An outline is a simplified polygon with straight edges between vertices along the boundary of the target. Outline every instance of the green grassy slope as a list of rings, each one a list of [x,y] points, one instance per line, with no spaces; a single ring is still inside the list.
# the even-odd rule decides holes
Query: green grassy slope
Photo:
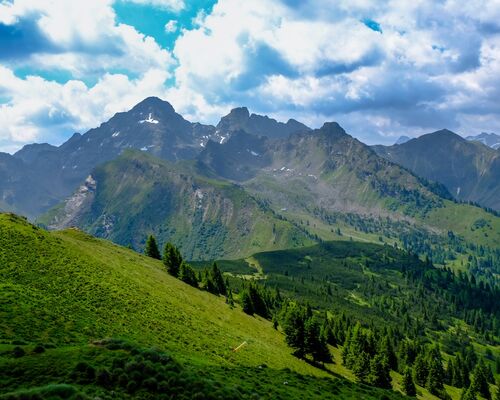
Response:
[[[499,317],[498,292],[488,294],[481,285],[471,290],[457,285],[458,281],[447,281],[443,270],[432,266],[402,251],[386,245],[348,241],[336,241],[303,248],[258,253],[244,260],[224,260],[216,262],[229,276],[232,287],[242,288],[250,278],[273,291],[277,287],[283,296],[308,304],[315,309],[325,310],[333,316],[344,315],[382,330],[388,329],[394,337],[416,337],[424,343],[439,343],[445,357],[450,357],[471,342],[480,357],[486,357],[486,351],[500,358],[498,329],[490,326],[490,333],[486,336],[470,324],[464,322],[464,316],[482,307],[489,310],[488,321]],[[482,301],[489,298],[489,306],[480,303],[455,305],[455,299],[468,297]],[[353,373],[338,363],[332,366],[332,371],[349,378]],[[454,400],[460,398],[460,389],[447,386],[447,391]],[[402,377],[393,372],[393,386],[397,388]],[[422,394],[419,398],[434,398],[425,389],[419,388]],[[333,348],[335,358],[340,361],[341,348]],[[205,268],[207,263],[200,262],[193,265],[198,268]],[[495,368],[493,360],[490,367]]]
[[[0,214],[0,265],[2,280],[0,284],[0,393],[10,392],[53,384],[71,383],[76,389],[93,393],[106,393],[105,389],[74,376],[84,374],[77,368],[77,362],[84,361],[96,367],[111,365],[113,359],[142,353],[138,349],[153,346],[174,356],[191,376],[202,376],[216,385],[224,381],[224,387],[236,387],[243,399],[254,394],[267,398],[359,398],[398,397],[394,393],[358,386],[336,378],[293,357],[285,343],[282,334],[273,329],[271,322],[249,316],[225,304],[224,300],[186,285],[165,273],[160,262],[72,229],[62,232],[48,233],[11,214]],[[135,343],[131,348],[115,349],[98,343],[106,337],[122,338]],[[16,342],[28,354],[16,359],[11,354]],[[35,345],[44,343],[47,350],[42,354],[33,353]],[[245,341],[249,344],[236,354],[231,350]],[[51,387],[39,390],[61,390]]]

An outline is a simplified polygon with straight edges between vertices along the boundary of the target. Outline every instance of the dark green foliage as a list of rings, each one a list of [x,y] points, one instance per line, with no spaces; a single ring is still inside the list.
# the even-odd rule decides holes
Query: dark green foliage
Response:
[[[179,250],[172,243],[168,242],[164,245],[164,250],[162,260],[166,268],[168,273],[173,276],[178,277],[179,273],[183,260]]]
[[[153,235],[149,235],[146,241],[144,252],[145,255],[159,260],[161,259],[161,257],[155,237]]]
[[[210,272],[212,281],[213,281],[216,292],[216,294],[226,295],[226,286],[221,272],[216,263],[214,262],[212,265],[212,267]]]
[[[415,381],[421,386],[425,386],[427,379],[429,371],[427,363],[424,354],[423,355],[422,353],[417,356],[415,360],[414,367]]]
[[[248,290],[244,290],[241,294],[240,300],[243,311],[247,314],[252,315],[254,314],[254,310],[252,300],[251,298]]]
[[[417,393],[416,391],[416,387],[413,381],[413,376],[411,368],[407,367],[406,367],[403,375],[402,382],[402,386],[403,392],[407,395],[411,397],[415,397]]]
[[[307,319],[304,325],[304,349],[306,354],[310,354],[315,362],[331,362],[332,359],[329,351],[327,345],[326,337],[322,333],[319,322],[316,318],[312,317]]]
[[[488,370],[482,358],[477,364],[473,370],[472,375],[470,389],[471,390],[476,393],[488,400],[491,400],[491,393],[489,389],[488,380]]]
[[[386,356],[379,353],[374,356],[370,361],[370,372],[368,378],[368,382],[372,385],[377,387],[390,389],[392,387],[391,383],[390,368],[388,360]]]
[[[12,351],[12,353],[13,357],[18,358],[22,357],[26,354],[24,349],[22,347],[18,346],[16,346]]]
[[[470,387],[468,388],[464,388],[461,395],[460,400],[477,400],[477,398],[476,391]]]
[[[429,391],[433,394],[437,395],[441,393],[444,389],[444,383],[445,375],[442,364],[442,359],[439,347],[435,346],[430,349],[427,355],[425,362],[426,362],[428,371],[428,375],[426,381],[426,386]]]
[[[198,287],[198,282],[195,271],[194,271],[192,267],[184,261],[182,261],[179,270],[178,278],[184,282],[194,287]]]
[[[304,357],[306,353],[305,342],[305,313],[302,307],[293,305],[288,308],[284,318],[283,328],[287,344],[293,349],[296,356],[300,358]]]

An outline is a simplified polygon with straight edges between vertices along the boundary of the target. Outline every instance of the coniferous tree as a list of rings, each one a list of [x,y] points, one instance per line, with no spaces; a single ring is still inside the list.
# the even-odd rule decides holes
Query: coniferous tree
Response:
[[[184,261],[182,261],[182,262],[179,269],[179,276],[178,274],[179,279],[188,284],[194,287],[198,287],[198,282],[195,271],[194,271],[192,267]]]
[[[391,382],[389,362],[385,356],[381,354],[376,354],[370,361],[370,372],[368,378],[368,382],[372,385],[377,387],[389,389],[392,387]]]
[[[214,284],[215,288],[217,294],[226,295],[226,286],[221,272],[218,267],[215,261],[212,265],[211,271],[211,277]]]
[[[302,358],[306,355],[305,342],[305,333],[304,329],[305,319],[304,311],[298,306],[291,306],[288,310],[285,316],[284,327],[285,339],[288,345],[293,349],[294,349],[294,353],[297,357]]]
[[[481,359],[474,369],[471,381],[471,385],[470,387],[474,392],[479,394],[487,400],[491,400],[491,394],[489,389],[488,380],[488,374],[486,366],[483,360]]]
[[[321,329],[319,323],[314,317],[307,319],[304,325],[304,341],[305,353],[310,354],[313,358],[314,361],[321,362],[331,362],[331,356],[327,346],[326,339],[321,336]]]
[[[414,363],[414,367],[415,381],[421,386],[425,386],[427,380],[428,372],[428,367],[425,358],[425,357],[421,352],[416,358]]]
[[[149,235],[147,239],[144,251],[144,254],[149,257],[157,259],[161,259],[161,257],[155,237],[153,235]]]
[[[429,391],[429,392],[433,394],[438,395],[444,390],[443,381],[443,376],[440,372],[442,369],[441,362],[440,360],[430,359],[429,366],[429,370],[426,382],[426,387]]]
[[[477,400],[477,396],[475,391],[470,387],[466,388],[464,388],[461,395],[460,400]]]
[[[226,302],[232,309],[234,306],[234,301],[232,291],[229,287],[227,290],[226,301]],[[226,286],[227,287],[228,287],[227,283]]]
[[[388,336],[386,335],[385,335],[380,343],[379,348],[379,353],[386,357],[389,364],[390,369],[394,370],[396,371],[398,366],[397,359],[397,357],[395,353],[391,343]]]
[[[243,311],[247,314],[252,315],[254,314],[254,310],[253,305],[248,289],[244,289],[241,293],[241,298],[240,298]]]
[[[405,394],[411,397],[415,397],[417,393],[416,391],[416,387],[413,381],[412,370],[408,367],[406,367],[404,373],[402,381],[402,388]]]
[[[175,246],[169,242],[167,242],[164,247],[164,250],[162,260],[166,268],[168,273],[173,276],[178,277],[181,265],[183,261],[182,257],[179,250]]]

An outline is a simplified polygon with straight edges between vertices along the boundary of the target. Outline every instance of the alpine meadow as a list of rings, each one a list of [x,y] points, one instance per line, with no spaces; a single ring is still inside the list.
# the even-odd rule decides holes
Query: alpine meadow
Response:
[[[213,399],[500,400],[500,24],[500,3],[496,0],[406,2],[402,1],[246,0],[0,0],[0,400]]]

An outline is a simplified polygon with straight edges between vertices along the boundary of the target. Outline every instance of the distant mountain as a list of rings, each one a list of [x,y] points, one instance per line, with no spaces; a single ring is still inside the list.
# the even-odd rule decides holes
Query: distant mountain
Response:
[[[405,143],[410,140],[411,140],[411,138],[407,136],[403,135],[404,136],[400,136],[395,143],[396,145]]]
[[[97,236],[107,238],[124,245],[132,244],[137,249],[142,248],[147,234],[154,233],[162,244],[170,240],[182,248],[183,254],[190,259],[246,256],[260,249],[288,248],[314,243],[303,231],[290,223],[279,218],[266,206],[258,202],[241,187],[222,180],[208,179],[193,172],[190,163],[173,163],[150,156],[144,152],[127,150],[118,158],[94,169],[79,189],[62,204],[39,220],[54,230],[76,225]]]
[[[295,134],[285,139],[272,140],[267,138],[258,138],[242,131],[236,133],[224,144],[210,143],[198,158],[200,165],[200,171],[210,172],[215,175],[240,182],[256,196],[264,197],[280,208],[293,209],[297,211],[318,207],[330,211],[365,213],[373,213],[383,215],[395,212],[387,210],[384,199],[391,198],[395,207],[401,207],[400,211],[410,213],[425,210],[425,204],[431,207],[440,203],[441,199],[437,196],[416,177],[402,168],[379,157],[367,146],[350,136],[336,123],[325,123],[322,128]],[[416,200],[423,204],[417,206]]]
[[[234,108],[227,116],[221,119],[216,128],[216,133],[227,134],[236,131],[243,130],[251,134],[273,138],[285,138],[294,133],[308,131],[311,129],[303,124],[293,119],[289,119],[286,123],[279,122],[274,119],[268,117],[255,114],[250,115],[249,111],[246,107]]]
[[[118,113],[108,121],[82,135],[76,132],[67,142],[58,147],[47,144],[32,144],[26,146],[12,156],[6,154],[2,155],[3,160],[0,165],[0,176],[5,177],[0,186],[0,210],[17,212],[32,218],[39,215],[71,194],[97,165],[118,157],[125,149],[137,149],[169,161],[193,159],[200,153],[210,140],[218,143],[228,139],[238,126],[242,126],[251,133],[273,137],[281,137],[295,131],[309,129],[304,125],[292,119],[285,124],[272,119],[254,114],[250,116],[246,108],[233,110],[228,116],[222,118],[217,127],[187,121],[167,102],[150,96],[127,112]]]
[[[484,206],[500,210],[500,153],[479,143],[469,141],[448,130],[443,130],[424,135],[400,145],[386,146],[373,146],[374,150],[381,156],[402,166],[427,179],[444,184],[447,188],[457,199],[476,202]]]
[[[452,198],[443,185],[432,184],[394,163],[379,156],[368,146],[351,137],[336,123],[325,123],[322,128],[293,134],[286,138],[276,139],[254,135],[242,130],[234,131],[224,143],[209,141],[195,160],[171,162],[157,158],[146,152],[128,150],[116,159],[92,170],[89,176],[67,200],[37,220],[52,229],[77,226],[97,236],[107,238],[121,244],[142,248],[146,236],[153,231],[162,243],[169,240],[178,244],[190,259],[204,259],[218,257],[247,257],[257,250],[296,247],[320,239],[332,239],[335,234],[332,225],[366,230],[369,223],[371,232],[385,235],[388,239],[406,234],[427,236],[433,232],[455,231],[468,237],[475,231],[470,229],[473,224],[482,230],[494,225],[493,217],[474,207],[455,205],[446,199]],[[460,225],[444,217],[450,213],[461,213]],[[487,237],[489,243],[499,239],[500,231]],[[487,221],[478,226],[480,218]]]
[[[466,140],[480,142],[487,146],[488,146],[494,149],[500,149],[500,135],[494,133],[490,133],[482,132],[481,134],[474,136],[468,136],[467,135]]]

